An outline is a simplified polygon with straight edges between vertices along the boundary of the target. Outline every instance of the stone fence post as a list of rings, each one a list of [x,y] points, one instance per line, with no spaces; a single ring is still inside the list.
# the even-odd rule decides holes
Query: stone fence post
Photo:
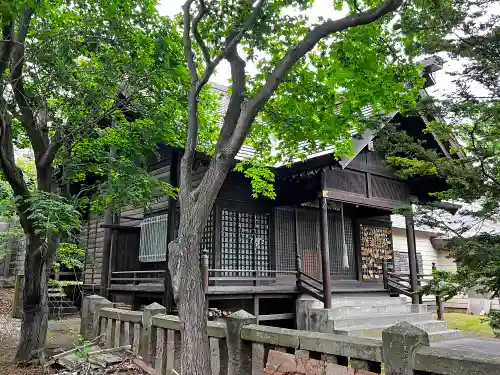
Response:
[[[401,322],[396,325],[388,328],[382,332],[383,350],[383,361],[385,368],[385,375],[414,375],[414,352],[422,346],[429,346],[429,338],[426,332],[414,326],[407,322]]]
[[[94,323],[97,319],[98,313],[101,308],[108,307],[113,307],[112,303],[104,297],[96,295],[91,295],[83,298],[81,311],[81,319],[80,334],[84,340],[91,340],[95,339],[97,332],[95,324],[98,324],[98,322]]]
[[[166,308],[155,302],[145,307],[144,308],[142,318],[142,332],[140,342],[140,348],[139,353],[146,361],[150,360],[153,356],[153,352],[156,348],[150,348],[150,343],[156,341],[156,337],[149,337],[153,334],[154,335],[157,333],[151,329],[152,321],[152,317],[158,314],[166,314]]]
[[[240,310],[226,317],[226,338],[228,354],[228,375],[247,375],[252,374],[252,348],[251,343],[245,342],[241,337],[241,330],[244,326],[257,323],[256,317],[243,310]]]

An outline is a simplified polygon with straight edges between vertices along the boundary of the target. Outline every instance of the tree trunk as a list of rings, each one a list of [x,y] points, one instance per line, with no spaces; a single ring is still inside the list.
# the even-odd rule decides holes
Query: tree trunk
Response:
[[[202,230],[210,210],[202,208],[191,202],[181,211],[181,220],[178,238],[169,244],[169,267],[172,278],[173,289],[181,323],[181,373],[185,375],[211,374],[210,362],[209,341],[207,333],[207,313],[205,295],[203,291],[199,257],[199,248]]]
[[[47,236],[47,241],[44,235],[32,233],[26,234],[26,254],[24,268],[23,297],[23,312],[20,342],[15,358],[16,362],[28,362],[38,356],[40,348],[41,350],[45,343],[48,321],[48,282],[59,238],[56,234]]]

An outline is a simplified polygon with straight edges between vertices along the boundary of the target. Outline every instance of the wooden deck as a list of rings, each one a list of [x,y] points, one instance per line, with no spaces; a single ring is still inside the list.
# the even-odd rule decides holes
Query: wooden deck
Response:
[[[252,298],[254,294],[266,298],[276,297],[276,298],[294,295],[299,293],[296,287],[294,279],[289,278],[287,279],[282,279],[272,284],[266,285],[209,285],[206,295],[208,299],[218,299],[239,297],[243,298],[247,297]],[[333,280],[332,286],[331,290],[333,294],[342,293],[386,293],[381,283],[366,282],[362,282],[355,280]],[[122,284],[112,284],[110,291],[130,292],[164,293],[164,287],[163,281],[158,280],[158,282],[147,282],[136,284],[132,283]]]

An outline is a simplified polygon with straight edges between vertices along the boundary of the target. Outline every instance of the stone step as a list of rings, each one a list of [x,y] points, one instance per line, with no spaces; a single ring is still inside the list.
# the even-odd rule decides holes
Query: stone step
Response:
[[[361,306],[359,305],[368,306],[372,306],[395,305],[399,305],[408,304],[408,300],[404,297],[365,297],[361,298],[351,297],[345,297],[343,298],[338,298],[332,299],[332,307],[345,306]]]
[[[403,321],[406,321],[410,323],[425,321],[432,321],[433,317],[432,313],[425,312],[421,313],[384,313],[361,316],[350,316],[334,319],[334,324],[335,330],[353,327],[353,328],[367,326],[391,326]]]
[[[350,335],[367,334],[370,336],[374,333],[379,335],[385,329],[390,327],[396,324],[395,322],[394,324],[366,325],[362,325],[355,327],[351,327],[339,328],[334,331],[342,334],[347,333]],[[447,330],[447,322],[443,321],[431,320],[423,321],[411,322],[409,323],[427,332],[439,332]]]
[[[424,305],[400,304],[389,304],[387,305],[374,305],[344,306],[334,307],[329,310],[329,319],[335,319],[347,317],[352,317],[365,316],[373,314],[386,313],[423,313],[428,312],[428,306]]]
[[[458,339],[464,337],[463,331],[458,330],[454,330],[443,328],[441,324],[436,324],[436,320],[432,322],[427,322],[411,323],[421,329],[426,330],[429,336],[429,340],[433,342],[437,341]],[[383,330],[389,327],[365,327],[364,329],[354,330],[336,331],[336,333],[350,336],[355,337],[359,337],[381,339]],[[427,328],[428,330],[424,329]]]

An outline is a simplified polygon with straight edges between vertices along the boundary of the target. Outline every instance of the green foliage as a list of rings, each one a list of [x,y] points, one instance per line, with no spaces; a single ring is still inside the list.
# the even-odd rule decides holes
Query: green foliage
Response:
[[[80,215],[73,204],[65,198],[53,193],[48,193],[41,191],[36,191],[28,200],[29,206],[27,214],[29,219],[33,220],[35,224],[35,231],[38,233],[67,233],[80,230]]]
[[[488,314],[488,323],[493,330],[493,332],[496,338],[500,338],[500,312],[493,312],[493,311]]]
[[[56,252],[56,259],[52,268],[57,272],[61,269],[61,266],[71,270],[76,268],[83,269],[84,266],[85,250],[79,248],[76,244],[66,243],[61,243],[58,248]]]
[[[500,68],[498,57],[500,42],[499,16],[489,11],[498,5],[498,1],[460,1],[440,2],[442,19],[434,18],[424,23],[408,23],[407,27],[417,30],[424,30],[428,27],[440,28],[444,27],[449,33],[447,38],[431,38],[427,35],[416,43],[415,48],[424,52],[447,54],[450,59],[462,61],[462,67],[451,73],[454,91],[435,100],[428,98],[422,102],[419,111],[425,113],[428,119],[425,130],[429,139],[437,136],[446,151],[430,149],[428,142],[415,139],[393,127],[384,127],[377,147],[388,155],[388,161],[397,168],[401,176],[429,175],[444,178],[450,187],[446,191],[436,192],[432,195],[442,200],[450,200],[468,203],[479,202],[477,209],[467,213],[472,221],[479,222],[487,218],[497,223],[500,218],[500,156],[499,147],[500,129],[498,125],[500,118],[500,85],[498,79]]]
[[[432,295],[441,297],[442,302],[445,302],[451,299],[460,293],[464,291],[464,288],[459,281],[461,281],[457,278],[457,274],[449,272],[437,270],[433,270],[433,279],[429,280],[427,284],[421,288],[420,293],[424,295]]]
[[[483,233],[479,235],[467,238],[456,238],[448,244],[448,248],[452,257],[456,260],[459,266],[457,275],[461,284],[467,287],[478,286],[479,292],[487,293],[491,293],[493,298],[500,296],[500,236]]]

